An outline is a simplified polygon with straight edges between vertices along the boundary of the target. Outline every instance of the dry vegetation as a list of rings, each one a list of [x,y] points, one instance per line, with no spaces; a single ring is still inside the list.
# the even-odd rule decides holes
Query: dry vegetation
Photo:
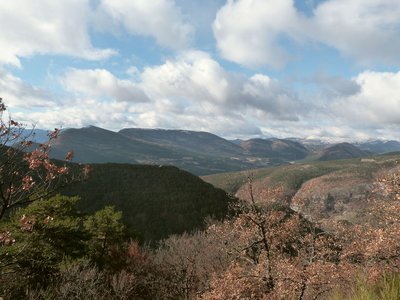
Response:
[[[266,182],[270,186],[261,188],[251,176],[242,190],[246,199],[235,203],[234,214],[220,222],[210,222],[205,230],[190,234],[174,235],[150,247],[129,238],[122,223],[122,214],[108,207],[92,215],[82,215],[76,208],[77,198],[51,196],[56,178],[65,182],[66,166],[56,166],[47,158],[45,148],[40,152],[28,152],[22,155],[4,156],[6,162],[10,160],[23,164],[16,175],[13,169],[1,168],[1,193],[3,209],[7,212],[17,204],[31,203],[9,215],[0,215],[0,298],[8,299],[300,299],[398,299],[400,288],[399,277],[400,269],[400,171],[394,167],[389,173],[382,168],[370,167],[357,171],[360,177],[345,172],[339,181],[330,176],[340,168],[334,164],[303,167],[294,166],[273,174]],[[328,230],[320,222],[303,216],[301,206],[309,200],[309,189],[351,186],[366,183],[359,178],[372,178],[377,176],[363,200],[363,217],[356,223],[332,219]],[[332,198],[327,198],[318,204],[325,212],[322,219],[346,203],[332,203]],[[1,128],[4,138],[15,124],[10,122]],[[299,209],[297,213],[290,207],[294,202]],[[15,182],[11,190],[6,182]],[[39,172],[34,176],[28,177],[31,171]],[[18,202],[22,194],[26,201]],[[384,167],[394,166],[392,161]],[[325,180],[327,185],[318,187]],[[7,143],[3,143],[3,149],[7,149]],[[319,180],[308,180],[322,176]]]

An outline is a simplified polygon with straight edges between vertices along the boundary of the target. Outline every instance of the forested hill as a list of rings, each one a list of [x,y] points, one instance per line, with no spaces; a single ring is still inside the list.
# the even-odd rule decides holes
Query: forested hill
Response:
[[[153,166],[122,164],[94,164],[88,179],[62,190],[63,195],[78,195],[82,198],[79,204],[80,208],[83,212],[91,213],[109,205],[114,205],[117,209],[122,211],[125,223],[132,230],[138,232],[140,237],[147,241],[164,238],[171,234],[175,234],[193,230],[203,228],[205,218],[209,216],[220,219],[226,216],[230,199],[223,190],[215,188],[210,184],[187,172],[171,166]]]

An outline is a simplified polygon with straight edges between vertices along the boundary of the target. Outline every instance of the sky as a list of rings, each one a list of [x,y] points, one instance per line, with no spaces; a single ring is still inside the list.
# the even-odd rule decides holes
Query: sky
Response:
[[[400,139],[400,0],[103,0],[0,0],[0,94],[14,119],[43,129],[79,127],[93,125],[112,130],[135,127],[208,131],[226,138],[279,137],[293,137],[341,141],[360,141],[374,139]]]

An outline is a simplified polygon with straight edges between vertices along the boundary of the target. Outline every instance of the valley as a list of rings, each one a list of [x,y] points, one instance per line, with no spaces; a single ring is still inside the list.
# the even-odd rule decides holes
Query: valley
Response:
[[[28,285],[30,293],[42,293],[44,300],[66,292],[72,294],[76,285],[86,298],[89,293],[119,299],[122,292],[129,299],[231,299],[239,291],[240,295],[252,294],[254,299],[278,295],[303,295],[305,300],[323,295],[327,299],[335,299],[339,287],[345,287],[342,292],[349,293],[355,284],[353,280],[361,270],[367,270],[368,274],[378,274],[378,280],[385,280],[385,270],[395,275],[398,249],[400,182],[399,153],[376,154],[347,143],[332,145],[271,138],[231,142],[209,133],[177,130],[126,129],[114,132],[96,127],[65,130],[48,144],[24,142],[16,149],[3,142],[1,150],[2,193],[1,204],[9,211],[0,222],[0,262],[8,273],[0,273],[0,284],[9,298],[24,298],[25,289]],[[26,281],[16,281],[14,275],[22,272]]]
[[[325,161],[318,161],[244,171],[203,176],[202,179],[216,186],[241,199],[250,201],[249,186],[250,177],[254,199],[260,204],[274,202],[286,203],[294,210],[300,213],[311,221],[316,222],[326,230],[333,230],[338,222],[347,222],[351,224],[363,224],[370,221],[369,210],[376,203],[370,199],[378,196],[373,194],[379,177],[399,171],[400,154],[388,154],[384,155],[371,155],[367,158],[359,158]],[[281,188],[280,192],[271,197],[270,191],[275,188]]]
[[[115,132],[94,126],[52,132],[43,143],[46,132],[38,130],[38,140],[31,140],[21,131],[22,125],[14,122],[17,126],[4,133],[5,137],[0,146],[1,204],[0,232],[0,293],[10,299],[25,299],[24,293],[41,293],[39,299],[63,298],[65,293],[74,294],[76,285],[85,297],[93,292],[96,299],[185,299],[243,299],[242,295],[252,295],[247,299],[276,299],[296,295],[300,299],[318,299],[320,294],[327,300],[342,299],[360,285],[353,279],[365,270],[364,278],[377,273],[375,283],[385,282],[388,273],[395,287],[383,286],[382,291],[397,291],[397,263],[399,255],[400,167],[400,153],[394,152],[381,154],[370,151],[396,150],[396,143],[376,141],[367,145],[344,143],[333,144],[297,139],[254,139],[229,141],[210,133],[192,131],[130,128]]]
[[[0,206],[0,300],[400,300],[400,0],[155,0],[55,0],[0,0]]]

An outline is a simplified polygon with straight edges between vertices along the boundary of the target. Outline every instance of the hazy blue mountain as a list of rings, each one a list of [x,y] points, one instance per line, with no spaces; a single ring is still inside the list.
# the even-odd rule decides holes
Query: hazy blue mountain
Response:
[[[23,135],[28,137],[31,140],[36,143],[43,143],[47,141],[48,141],[49,137],[48,135],[49,131],[47,130],[38,129],[34,128],[36,129],[25,129]]]
[[[378,140],[376,141],[372,141],[361,143],[354,144],[362,150],[380,154],[400,151],[400,142],[396,141],[382,141]]]
[[[244,140],[240,139],[235,139],[233,140],[229,140],[230,142],[236,145],[240,145]]]

